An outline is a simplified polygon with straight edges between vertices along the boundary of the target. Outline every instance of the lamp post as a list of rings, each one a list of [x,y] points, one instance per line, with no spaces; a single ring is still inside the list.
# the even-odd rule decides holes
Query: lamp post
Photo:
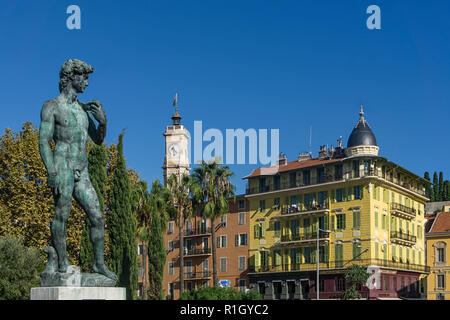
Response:
[[[320,258],[319,251],[319,232],[321,231],[325,233],[330,233],[330,230],[325,230],[318,228],[317,227],[316,244],[317,245],[316,252],[316,261],[317,265],[316,276],[316,299],[319,300],[319,293],[320,289],[319,280],[319,262]]]

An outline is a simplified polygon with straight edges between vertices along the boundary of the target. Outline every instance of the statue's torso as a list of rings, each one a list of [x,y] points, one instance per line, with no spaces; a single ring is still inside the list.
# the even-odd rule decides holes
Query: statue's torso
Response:
[[[54,132],[53,137],[55,144],[54,154],[53,154],[55,163],[58,167],[67,165],[72,169],[83,170],[87,165],[86,146],[88,135],[88,129],[89,123],[87,115],[77,101],[73,103],[64,103],[56,99],[57,103],[54,115]]]

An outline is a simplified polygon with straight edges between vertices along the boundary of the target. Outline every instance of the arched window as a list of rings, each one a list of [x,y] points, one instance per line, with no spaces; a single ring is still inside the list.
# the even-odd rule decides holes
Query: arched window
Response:
[[[446,243],[442,241],[441,241],[434,244],[435,250],[435,263],[442,264],[440,263],[445,264],[446,260]]]

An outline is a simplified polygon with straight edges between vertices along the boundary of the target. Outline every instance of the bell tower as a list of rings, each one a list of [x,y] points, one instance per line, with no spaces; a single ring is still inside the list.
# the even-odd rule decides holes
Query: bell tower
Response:
[[[176,174],[179,177],[186,173],[189,174],[190,169],[189,165],[188,146],[190,137],[188,132],[184,126],[180,124],[181,117],[177,109],[177,94],[173,103],[175,107],[175,112],[172,117],[172,125],[166,126],[166,130],[163,135],[165,138],[165,155],[163,167],[164,185],[167,186],[167,180],[172,174]]]

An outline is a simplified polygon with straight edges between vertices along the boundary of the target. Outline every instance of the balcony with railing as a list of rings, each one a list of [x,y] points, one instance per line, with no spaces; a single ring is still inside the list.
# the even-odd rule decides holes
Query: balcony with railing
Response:
[[[184,233],[184,237],[192,237],[199,236],[210,235],[211,233],[211,228],[209,227],[199,227],[201,228],[193,229],[186,229]]]
[[[365,178],[374,177],[385,180],[387,182],[392,183],[422,196],[428,197],[424,189],[421,185],[414,185],[406,182],[391,178],[392,177],[383,174],[374,169],[364,169],[360,171],[347,171],[342,174],[321,176],[314,179],[305,179],[307,181],[282,183],[270,184],[251,188],[247,185],[246,192],[247,195],[255,194],[287,189],[297,188],[321,184],[333,182],[345,181],[348,180]]]
[[[283,206],[281,212],[283,216],[289,215],[289,216],[302,214],[317,213],[324,213],[329,212],[329,206],[328,202],[325,202],[321,203],[315,204],[291,205]]]
[[[204,271],[194,271],[186,272],[184,273],[185,279],[186,280],[192,280],[203,279],[207,279],[211,277],[211,271],[206,270]]]
[[[198,256],[211,255],[211,248],[184,248],[184,255],[187,256]]]
[[[301,233],[293,233],[282,235],[280,238],[280,244],[287,244],[295,242],[296,243],[309,243],[313,242],[317,240],[317,231],[313,231],[315,232],[299,234]],[[326,232],[319,231],[319,241],[329,240],[330,236],[330,233]]]
[[[425,265],[421,265],[404,262],[397,262],[389,260],[379,259],[362,259],[356,260],[333,261],[324,261],[319,262],[319,267],[320,271],[334,269],[348,269],[351,265],[368,266],[375,266],[392,269],[425,273],[430,273],[430,267]],[[281,272],[314,271],[315,271],[317,267],[316,261],[307,263],[291,263],[275,265],[249,266],[249,273],[272,272],[276,273]]]
[[[391,241],[395,242],[400,244],[407,245],[411,246],[415,244],[417,240],[417,237],[408,233],[403,232],[399,231],[391,231],[390,235]]]
[[[391,214],[396,215],[403,218],[408,218],[410,219],[415,218],[416,214],[416,209],[397,203],[391,203],[390,209],[391,213]]]

